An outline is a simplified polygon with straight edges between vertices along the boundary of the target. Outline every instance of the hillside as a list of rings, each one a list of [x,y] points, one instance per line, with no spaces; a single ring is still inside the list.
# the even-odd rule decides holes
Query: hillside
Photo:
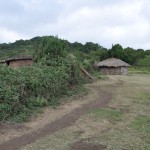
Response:
[[[35,44],[38,39],[38,37],[37,37],[35,38],[34,38],[30,40],[19,40],[13,43],[11,43],[5,44],[7,43],[0,44],[0,60],[5,59],[11,57],[23,55],[33,55]]]
[[[104,47],[96,43],[88,42],[84,44],[78,43],[79,42],[71,43],[69,41],[61,39],[58,40],[65,42],[66,44],[65,50],[69,52],[67,53],[72,53],[82,62],[86,65],[93,63],[96,61],[101,61],[107,58],[112,57],[118,58],[123,60],[131,65],[135,65],[140,63],[138,63],[139,60],[144,58],[148,55],[150,55],[150,50],[137,49],[137,50],[134,49],[129,47],[125,48],[121,48],[123,47],[119,44],[113,45],[111,49],[104,48]],[[51,39],[56,38],[53,36],[44,36],[42,37],[35,37],[29,40],[19,40],[13,43],[7,43],[9,44],[3,43],[5,44],[0,44],[0,60],[16,56],[29,55],[34,55],[34,54],[40,47],[39,48],[40,45],[39,44],[45,37]],[[88,63],[87,61],[88,59]]]

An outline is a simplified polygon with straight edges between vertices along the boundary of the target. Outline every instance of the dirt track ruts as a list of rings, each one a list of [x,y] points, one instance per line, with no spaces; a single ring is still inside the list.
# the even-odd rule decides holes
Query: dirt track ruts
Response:
[[[61,118],[57,120],[54,122],[47,124],[42,128],[30,133],[22,135],[21,137],[17,137],[13,138],[6,142],[1,144],[0,146],[0,150],[16,150],[28,144],[35,142],[36,140],[41,138],[47,135],[49,135],[59,130],[67,127],[70,126],[78,120],[86,111],[90,109],[102,107],[106,107],[109,102],[111,101],[112,97],[112,93],[110,92],[102,91],[102,93],[98,98],[91,102],[86,104],[84,104],[79,108],[74,109],[73,111],[67,114]],[[117,83],[116,86],[123,84],[120,82],[121,83]],[[98,90],[97,91],[98,93]]]

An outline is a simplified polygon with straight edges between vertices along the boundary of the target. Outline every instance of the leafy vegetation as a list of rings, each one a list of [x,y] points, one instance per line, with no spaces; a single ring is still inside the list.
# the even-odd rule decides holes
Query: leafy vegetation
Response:
[[[137,65],[143,67],[150,67],[150,55],[148,55],[144,58],[139,60]]]
[[[53,38],[49,38],[45,37],[38,45],[39,49],[35,52],[34,57],[37,62],[36,64],[30,67],[25,68],[13,69],[9,67],[5,66],[0,66],[0,120],[8,120],[11,118],[20,118],[21,121],[26,119],[30,115],[33,110],[46,105],[51,105],[53,106],[59,103],[58,99],[55,99],[63,95],[65,95],[73,86],[84,83],[86,80],[82,75],[78,67],[78,63],[75,59],[75,57],[73,61],[65,52],[65,46],[64,42],[58,39],[57,37]]]
[[[144,61],[145,61],[149,60],[150,52],[150,50],[136,49],[138,50],[129,47],[125,48],[124,48],[119,44],[112,45],[111,49],[104,48],[104,47],[96,43],[88,42],[84,44],[76,42],[74,43],[70,43],[69,41],[60,39],[57,38],[58,41],[62,41],[58,48],[57,44],[56,39],[54,36],[46,36],[42,37],[36,37],[30,40],[19,40],[13,43],[5,44],[7,43],[1,44],[0,45],[0,60],[15,56],[22,55],[35,55],[35,51],[39,58],[42,54],[43,56],[41,48],[45,49],[46,48],[51,48],[51,53],[46,52],[44,53],[49,55],[47,57],[51,56],[51,58],[53,57],[52,53],[57,50],[57,54],[58,53],[60,49],[65,49],[66,52],[69,53],[73,54],[80,62],[84,63],[88,61],[88,63],[92,64],[97,61],[101,61],[107,58],[111,57],[115,57],[123,60],[131,65],[145,65]],[[51,45],[47,45],[48,41],[51,41],[52,43]],[[146,63],[146,66],[149,66],[149,63]]]

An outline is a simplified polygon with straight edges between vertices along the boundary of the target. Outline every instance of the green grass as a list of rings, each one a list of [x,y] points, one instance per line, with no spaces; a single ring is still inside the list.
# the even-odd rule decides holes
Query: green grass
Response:
[[[90,141],[90,143],[97,144],[99,144],[106,145],[108,150],[150,150],[149,143],[149,138],[147,137],[143,134],[139,134],[138,132],[133,132],[135,131],[131,129],[126,127],[123,127],[118,129],[118,128],[107,131],[98,135]]]
[[[149,150],[150,148],[150,117],[148,116],[136,116],[133,120],[133,121],[129,123],[129,125],[118,126],[117,128],[113,128],[113,130],[109,130],[101,135],[97,135],[97,137],[92,140],[91,139],[91,143],[100,143],[104,145],[107,145],[108,149],[112,150],[119,150],[123,149],[128,150]]]
[[[150,135],[150,116],[138,116],[134,118],[134,119],[129,126],[133,129],[139,132],[143,132],[147,134],[148,135]]]
[[[122,112],[118,111],[120,110],[115,110],[107,108],[100,108],[98,109],[94,109],[89,112],[88,111],[88,116],[93,118],[94,120],[103,119],[108,119],[110,121],[121,121],[122,119]]]

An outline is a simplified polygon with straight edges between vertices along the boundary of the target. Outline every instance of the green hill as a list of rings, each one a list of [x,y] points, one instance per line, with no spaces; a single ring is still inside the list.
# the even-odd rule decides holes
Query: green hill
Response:
[[[150,50],[137,49],[137,50],[134,49],[129,47],[125,48],[121,48],[123,47],[119,44],[117,44],[113,45],[111,49],[109,49],[105,48],[97,43],[87,42],[84,44],[78,42],[70,43],[69,41],[62,39],[58,39],[66,43],[66,47],[65,48],[68,53],[71,53],[75,55],[79,61],[83,62],[83,64],[86,62],[88,62],[85,66],[89,63],[90,65],[94,63],[96,61],[101,61],[110,57],[114,57],[122,60],[130,64],[131,65],[135,65],[139,64],[138,61],[144,58],[148,55],[150,55]],[[53,39],[56,37],[52,36],[44,36],[42,37],[35,37],[29,40],[19,40],[13,43],[11,43],[5,44],[7,43],[0,44],[0,60],[6,59],[12,57],[19,56],[23,56],[34,55],[34,53],[40,48],[40,44],[41,42],[44,38]]]

